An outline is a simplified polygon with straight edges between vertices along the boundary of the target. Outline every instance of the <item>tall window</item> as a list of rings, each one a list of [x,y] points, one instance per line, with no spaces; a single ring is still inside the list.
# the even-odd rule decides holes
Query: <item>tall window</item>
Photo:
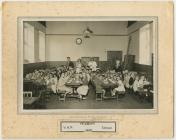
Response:
[[[24,63],[33,63],[34,61],[34,27],[31,25],[27,23],[24,23]]]
[[[45,33],[44,33],[40,31],[39,32],[39,60],[41,61],[45,61]]]
[[[151,40],[152,42],[151,37],[151,28],[150,24],[148,24],[146,25],[140,29],[139,42],[139,62],[140,64],[151,65],[152,60],[151,59],[151,43],[152,45]]]

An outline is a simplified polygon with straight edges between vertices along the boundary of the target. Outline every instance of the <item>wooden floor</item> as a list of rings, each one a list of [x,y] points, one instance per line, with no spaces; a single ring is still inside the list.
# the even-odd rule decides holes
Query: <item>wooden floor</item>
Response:
[[[140,101],[137,96],[129,94],[125,94],[125,96],[118,101],[115,99],[108,99],[101,101],[96,101],[94,90],[91,87],[86,98],[86,100],[80,100],[76,98],[66,98],[66,100],[65,102],[61,101],[58,100],[58,96],[56,95],[51,95],[50,100],[42,106],[41,105],[39,106],[36,105],[35,109],[152,109],[152,104],[147,101],[144,100],[143,102]]]

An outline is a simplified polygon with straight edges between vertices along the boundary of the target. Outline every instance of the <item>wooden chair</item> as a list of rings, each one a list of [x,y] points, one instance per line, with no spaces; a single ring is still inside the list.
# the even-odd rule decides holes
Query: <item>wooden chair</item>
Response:
[[[51,90],[47,88],[48,89],[44,90],[43,94],[45,102],[48,102],[50,100],[51,94]]]
[[[103,90],[96,90],[96,101],[102,101],[103,100],[103,96],[104,92]]]
[[[125,91],[118,91],[114,94],[116,95],[116,100],[119,101],[119,95],[125,95]]]
[[[144,102],[144,100],[146,100],[148,96],[148,90],[146,89],[141,89],[137,92],[139,93],[139,98],[140,102]]]
[[[23,93],[23,97],[32,97],[32,91],[24,91]]]
[[[57,94],[59,98],[59,101],[64,101],[65,103],[66,97],[66,92],[64,91],[58,91]]]

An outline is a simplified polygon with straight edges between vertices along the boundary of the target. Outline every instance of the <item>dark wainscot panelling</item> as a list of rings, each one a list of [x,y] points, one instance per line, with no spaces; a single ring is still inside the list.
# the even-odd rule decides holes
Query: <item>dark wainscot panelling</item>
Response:
[[[65,61],[46,61],[46,67],[49,68],[56,67],[62,65],[66,65],[67,62]],[[98,65],[98,67],[104,71],[106,71],[108,68],[108,62],[106,61],[99,61],[97,65]],[[76,63],[77,62],[73,61],[74,65],[76,65]]]
[[[139,72],[143,73],[143,72],[147,74],[147,77],[149,81],[153,83],[153,66],[151,65],[145,65],[134,63],[134,71],[138,72],[141,73]]]
[[[65,61],[46,61],[46,67],[49,68],[55,67],[63,65],[66,65],[68,63]],[[73,62],[75,66],[75,62],[73,60]]]
[[[36,62],[38,63],[33,63],[23,64],[23,74],[26,75],[26,74],[34,71],[35,70],[41,69],[45,69],[46,67],[46,63],[44,62]]]
[[[51,68],[63,65],[66,65],[67,62],[65,61],[47,61],[45,62],[32,63],[26,64],[23,65],[24,75],[28,73],[32,72],[37,69],[37,70],[40,69]],[[134,65],[133,70],[139,72],[143,72],[152,73],[153,71],[153,70],[152,66],[137,64],[138,63],[134,63]],[[99,61],[98,66],[101,70],[106,71],[109,69],[112,69],[109,65],[107,61]],[[76,64],[75,60],[74,62],[73,60],[74,65]]]
[[[47,61],[45,62],[32,63],[26,64],[23,65],[24,75],[28,73],[32,72],[37,69],[37,70],[40,69],[51,68],[63,65],[66,65],[67,62],[65,61]],[[109,68],[108,62],[106,61],[99,61],[98,66],[98,67],[104,71],[108,70]],[[73,60],[74,65],[76,64],[75,60],[74,62]]]
[[[146,65],[135,63],[134,64],[134,68],[133,66],[134,70],[135,71],[140,72],[144,72],[151,73],[152,75],[153,71],[153,66],[151,65]]]

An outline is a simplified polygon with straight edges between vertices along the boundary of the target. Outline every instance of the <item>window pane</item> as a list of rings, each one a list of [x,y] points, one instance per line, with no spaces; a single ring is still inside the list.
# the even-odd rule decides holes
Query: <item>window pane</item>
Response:
[[[34,61],[34,27],[31,25],[27,23],[25,23],[24,26],[24,62],[27,63],[33,63]]]
[[[39,57],[40,61],[45,61],[45,34],[43,32],[39,31]]]
[[[140,64],[151,65],[151,50],[150,52],[151,44],[150,29],[150,24],[148,24],[146,25],[140,29],[140,34],[139,47],[140,45],[139,50],[139,62]]]

